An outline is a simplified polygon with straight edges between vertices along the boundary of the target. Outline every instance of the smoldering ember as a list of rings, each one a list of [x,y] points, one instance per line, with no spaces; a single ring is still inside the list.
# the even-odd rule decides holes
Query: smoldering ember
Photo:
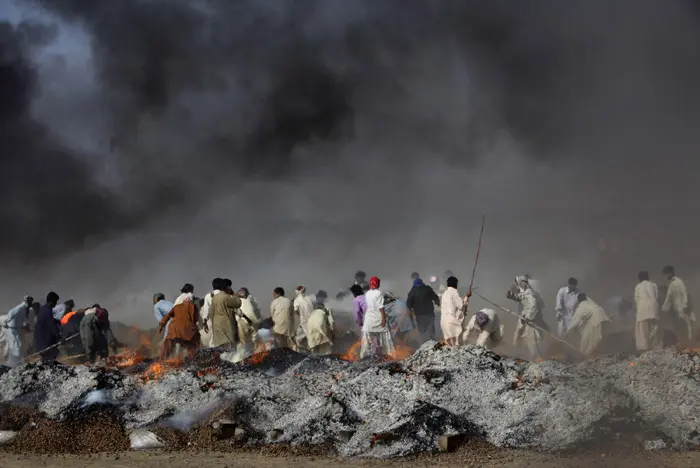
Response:
[[[0,380],[0,431],[18,431],[16,438],[1,448],[12,451],[59,452],[111,451],[129,449],[129,439],[144,429],[152,430],[158,444],[174,449],[276,446],[304,447],[345,456],[393,457],[437,449],[439,440],[480,438],[498,447],[526,448],[541,451],[565,451],[632,437],[677,449],[691,449],[700,444],[700,354],[672,349],[648,352],[636,357],[616,355],[574,363],[557,360],[530,362],[504,357],[477,346],[449,347],[431,340],[407,358],[395,360],[374,358],[358,360],[351,356],[312,356],[276,348],[235,364],[220,359],[217,349],[200,350],[194,360],[157,362],[131,354],[114,357],[103,367],[67,366],[60,364],[28,364],[2,369]]]

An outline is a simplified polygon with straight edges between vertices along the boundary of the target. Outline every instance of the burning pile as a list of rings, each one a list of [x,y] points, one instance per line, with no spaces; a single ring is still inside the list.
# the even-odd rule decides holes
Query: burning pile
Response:
[[[193,362],[154,363],[147,360],[118,360],[109,368],[30,364],[15,368],[0,376],[0,400],[14,408],[25,407],[38,410],[53,428],[89,420],[119,421],[122,428],[121,448],[128,432],[140,427],[169,432],[171,443],[211,449],[217,443],[211,433],[212,422],[224,414],[229,424],[237,429],[235,443],[249,446],[275,444],[334,448],[341,456],[396,456],[435,449],[438,436],[458,434],[481,438],[497,446],[552,450],[572,449],[600,439],[611,440],[625,432],[660,437],[675,448],[690,448],[700,444],[700,355],[670,350],[646,353],[633,361],[619,356],[573,364],[554,361],[532,363],[503,358],[477,347],[448,348],[431,341],[403,361],[349,360],[334,356],[318,357],[301,355],[287,350],[274,350],[235,365],[218,359],[217,350],[202,350]],[[25,422],[25,427],[18,427],[0,412],[0,429],[19,430],[26,438],[43,425]],[[26,444],[13,449],[27,450]]]

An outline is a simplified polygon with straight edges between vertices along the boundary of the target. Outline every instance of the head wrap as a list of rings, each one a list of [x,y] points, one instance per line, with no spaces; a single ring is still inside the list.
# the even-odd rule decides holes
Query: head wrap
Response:
[[[436,276],[431,276],[429,281],[431,282],[429,283],[437,283],[439,280],[440,279]]]
[[[370,288],[371,289],[378,289],[380,285],[380,280],[378,277],[374,276],[372,277],[371,277],[369,282]]]
[[[303,294],[306,292],[306,288],[302,285],[298,285],[296,289],[296,294],[298,295]]]
[[[456,277],[452,276],[451,276],[447,278],[446,282],[448,287],[451,287],[456,289],[458,284],[458,280]]]
[[[487,309],[482,309],[482,310],[476,313],[475,316],[475,321],[476,325],[483,329],[488,323],[490,319],[488,315],[485,311]]]
[[[424,284],[421,278],[416,278],[415,280],[414,278],[413,285],[414,287],[419,286],[425,285]]]
[[[515,281],[516,283],[525,282],[529,282],[530,278],[529,274],[523,274],[525,275],[520,275],[515,277]]]

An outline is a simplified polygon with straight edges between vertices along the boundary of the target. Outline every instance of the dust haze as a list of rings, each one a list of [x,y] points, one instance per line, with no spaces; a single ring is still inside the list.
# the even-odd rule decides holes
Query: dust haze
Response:
[[[3,168],[0,244],[2,305],[10,307],[28,292],[42,298],[50,288],[83,304],[98,301],[123,321],[152,325],[151,294],[159,290],[173,297],[185,281],[205,292],[213,276],[231,277],[235,285],[246,285],[264,304],[278,284],[290,290],[299,283],[333,292],[349,283],[357,268],[382,277],[386,288],[404,294],[414,269],[426,277],[452,268],[466,287],[472,266],[482,212],[488,220],[476,282],[482,293],[500,300],[513,275],[528,272],[541,281],[550,314],[554,291],[573,275],[593,298],[631,294],[638,269],[649,269],[658,281],[663,264],[673,264],[692,290],[700,286],[696,184],[700,107],[700,7],[692,1],[619,0],[615,2],[555,1],[357,1],[105,0],[0,0],[0,140]]]

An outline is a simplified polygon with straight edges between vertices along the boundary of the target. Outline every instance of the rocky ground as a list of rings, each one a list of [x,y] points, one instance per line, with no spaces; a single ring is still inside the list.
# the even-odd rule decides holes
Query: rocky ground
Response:
[[[371,360],[352,362],[335,356],[311,357],[280,349],[236,365],[220,361],[215,349],[201,351],[194,362],[169,370],[166,364],[143,362],[122,369],[30,364],[3,371],[0,381],[0,431],[14,431],[17,437],[0,447],[1,451],[22,454],[80,454],[98,452],[121,452],[129,449],[132,430],[149,428],[169,450],[232,452],[243,450],[289,451],[303,455],[382,458],[386,459],[436,451],[440,438],[457,435],[468,440],[485,442],[487,447],[563,453],[607,447],[630,447],[634,450],[695,449],[700,442],[700,355],[668,350],[633,356],[618,355],[577,363],[553,361],[534,363],[505,358],[476,346],[449,348],[430,341],[409,358],[398,362]]]
[[[542,454],[523,451],[494,449],[489,447],[477,447],[467,444],[457,452],[448,454],[431,454],[390,460],[344,459],[342,465],[349,468],[375,467],[414,468],[427,466],[442,467],[487,467],[522,468],[527,467],[556,468],[560,467],[587,468],[644,468],[648,467],[687,468],[700,466],[700,452],[669,453],[665,452],[592,452],[576,455],[563,455]],[[323,468],[342,461],[334,458],[298,455],[283,455],[271,456],[267,453],[254,452],[236,453],[217,453],[207,452],[193,453],[129,452],[113,454],[48,456],[36,455],[21,455],[0,453],[0,466],[7,468],[23,468],[27,466],[41,466],[47,468],[71,468],[78,466],[89,468],[160,468],[167,465],[171,468],[187,468],[194,466],[201,468],[228,467],[235,468],[284,468],[291,466],[302,468]]]

